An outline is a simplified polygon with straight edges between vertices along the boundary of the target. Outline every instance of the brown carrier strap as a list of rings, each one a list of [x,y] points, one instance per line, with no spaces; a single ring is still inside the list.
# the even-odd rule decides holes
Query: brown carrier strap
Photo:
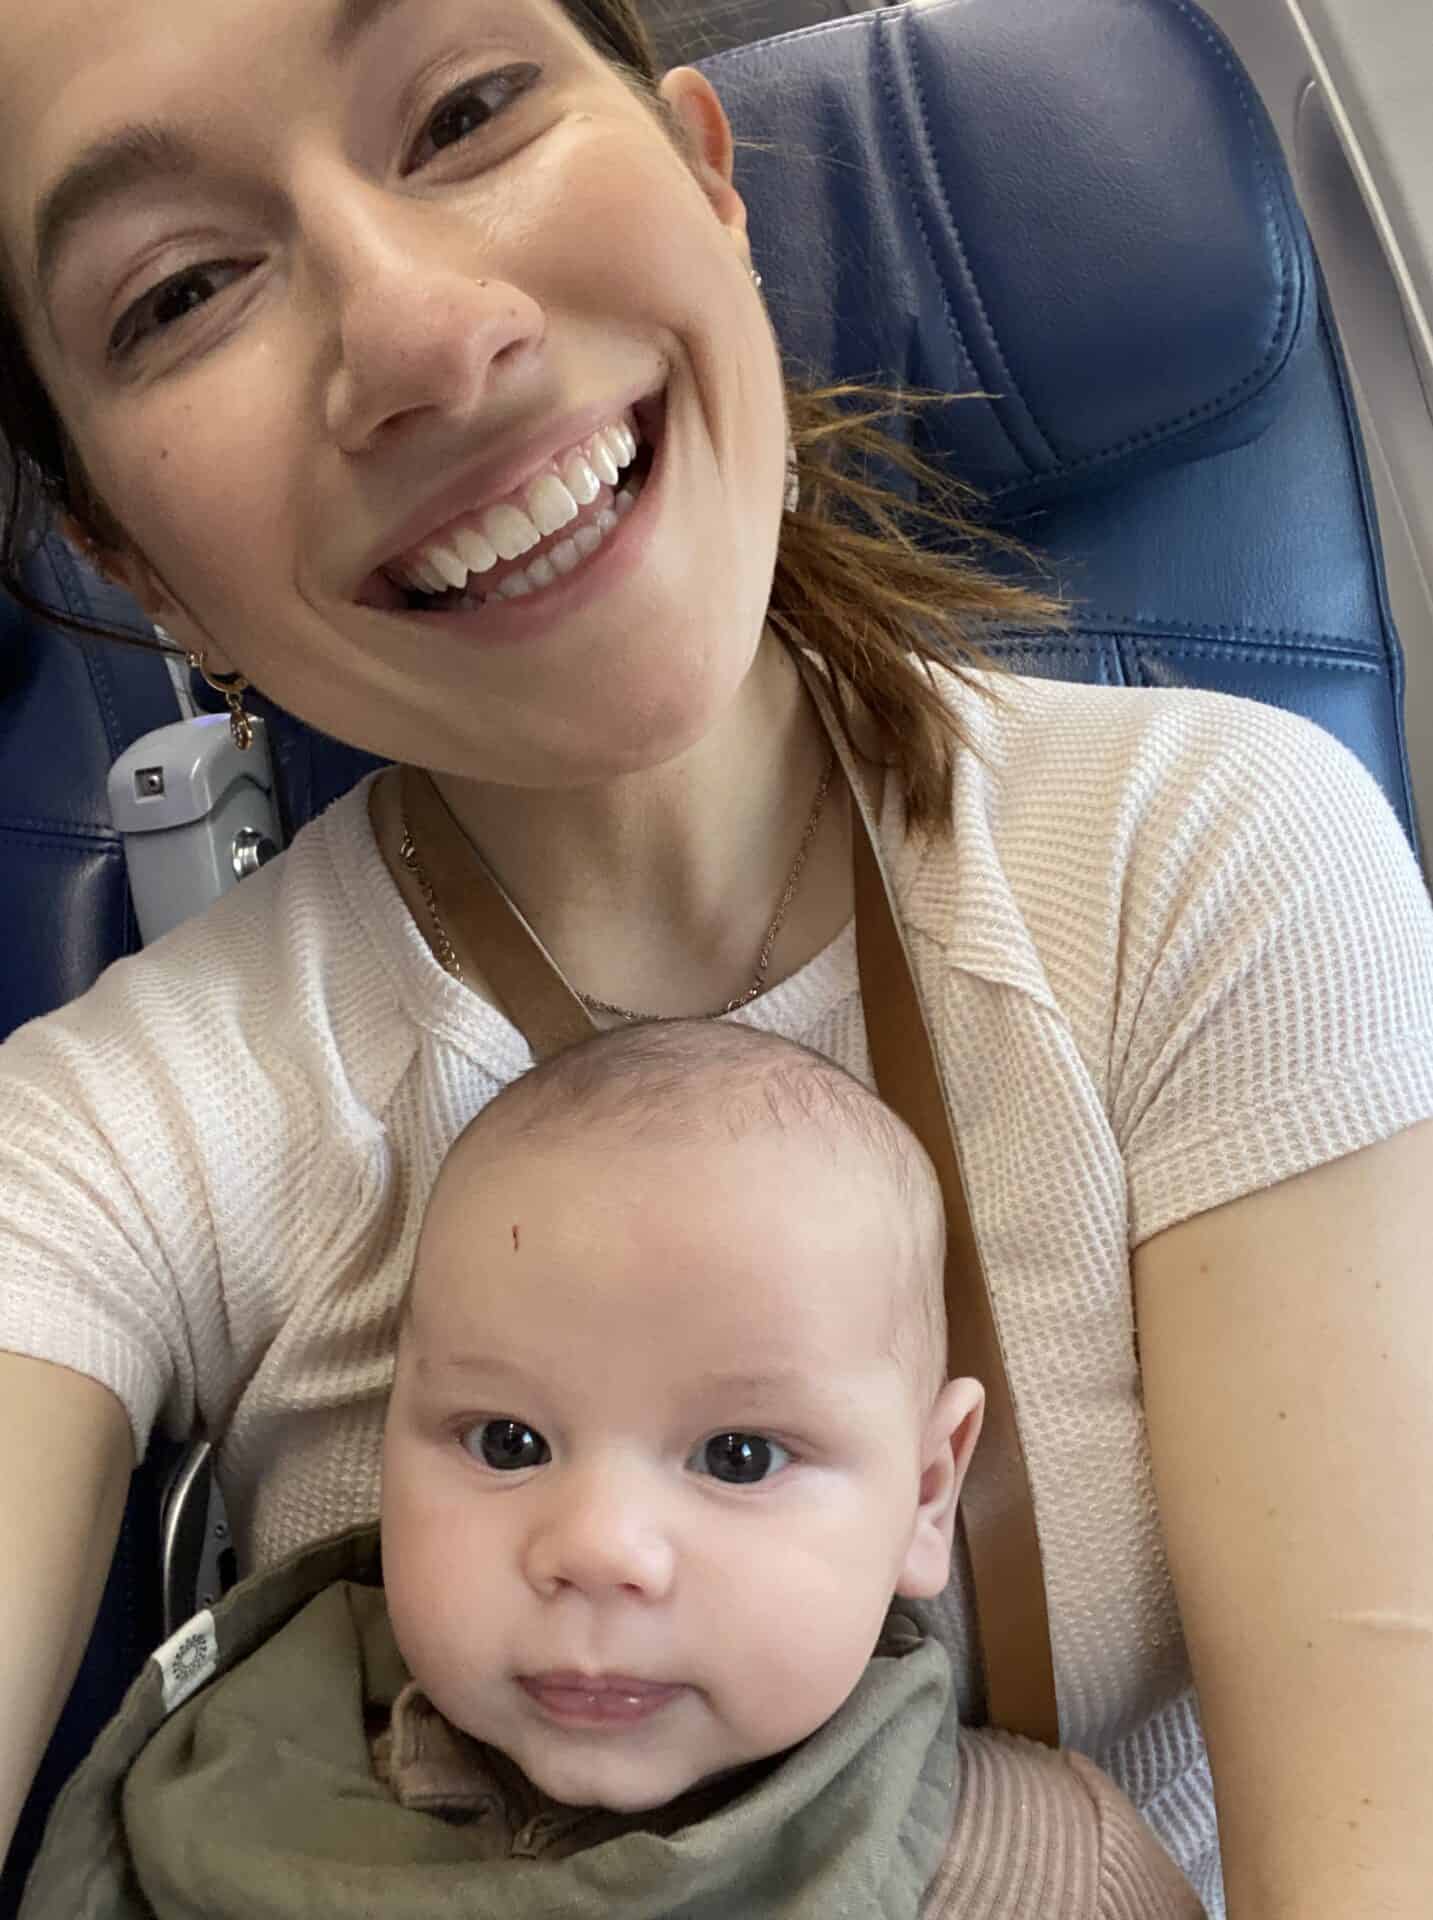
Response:
[[[864,780],[825,685],[806,661],[797,659],[844,770],[853,800],[853,870],[858,961],[865,1025],[877,1090],[919,1138],[936,1170],[944,1199],[947,1233],[945,1285],[949,1372],[980,1378],[986,1393],[985,1421],[962,1491],[960,1511],[973,1574],[990,1724],[1058,1747],[1059,1728],[1045,1586],[1029,1476],[991,1296],[974,1229],[950,1111]]]
[[[1058,1746],[1059,1732],[1045,1590],[1030,1485],[994,1313],[973,1228],[946,1097],[864,785],[845,730],[816,671],[796,656],[852,793],[855,918],[862,1002],[873,1069],[880,1096],[905,1120],[927,1151],[939,1178],[946,1210],[948,1244],[945,1281],[951,1371],[980,1378],[986,1393],[985,1423],[962,1493],[961,1514],[973,1572],[990,1723],[1005,1730]],[[461,829],[428,776],[410,766],[401,772],[403,809],[416,841],[436,868],[472,875],[461,898],[443,899],[445,920],[538,1060],[594,1034],[595,1023],[530,925]]]
[[[543,1060],[599,1030],[536,933],[454,817],[430,777],[409,765],[401,769],[403,815],[426,861],[442,873],[468,873],[462,896],[443,900],[442,912],[451,934],[456,933],[511,1022],[525,1038],[536,1060]]]

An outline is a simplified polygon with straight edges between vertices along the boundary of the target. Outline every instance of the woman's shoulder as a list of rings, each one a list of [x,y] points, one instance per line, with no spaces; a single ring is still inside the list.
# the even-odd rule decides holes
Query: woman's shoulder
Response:
[[[1386,797],[1362,762],[1328,730],[1302,715],[1230,692],[1190,687],[1129,687],[986,671],[942,678],[972,750],[960,756],[953,793],[957,836],[979,816],[993,850],[1022,866],[1070,872],[1069,862],[1094,859],[1106,872],[1139,878],[1207,863],[1213,850],[1260,846],[1280,864],[1337,820],[1380,847],[1396,863],[1409,849]]]
[[[1320,913],[1333,938],[1361,911],[1395,916],[1415,941],[1423,939],[1427,897],[1411,847],[1380,786],[1348,747],[1305,717],[1226,692],[1187,688],[1130,688],[984,672],[942,677],[967,745],[956,758],[950,834],[914,840],[904,853],[906,915],[955,964],[1017,986],[1053,1006],[1096,998],[1106,1011],[1116,983],[1138,955],[1170,954],[1214,939],[1231,948],[1256,942],[1270,915],[1289,916],[1321,894]]]
[[[1024,796],[1074,780],[1087,790],[1093,775],[1113,782],[1116,792],[1143,778],[1197,780],[1218,766],[1234,766],[1249,778],[1274,761],[1360,765],[1345,746],[1317,722],[1266,701],[1223,690],[1174,685],[1138,686],[1047,677],[1014,671],[982,669],[937,675],[948,701],[971,735],[993,778],[1010,777]]]

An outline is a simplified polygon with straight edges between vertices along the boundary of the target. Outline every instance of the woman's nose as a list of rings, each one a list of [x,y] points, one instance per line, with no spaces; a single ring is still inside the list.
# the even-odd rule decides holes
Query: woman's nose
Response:
[[[457,217],[365,187],[351,189],[339,206],[328,200],[329,235],[317,248],[322,299],[336,312],[336,352],[326,391],[326,423],[330,436],[345,452],[360,454],[391,435],[398,423],[436,415],[463,430],[485,410],[507,367],[516,367],[545,337],[545,311],[516,285],[478,272],[472,233]]]
[[[663,1526],[651,1492],[618,1471],[568,1476],[562,1485],[554,1474],[544,1488],[544,1499],[527,1539],[525,1572],[533,1589],[547,1598],[567,1588],[595,1598],[621,1592],[650,1601],[669,1596],[675,1577],[676,1555],[667,1529]]]

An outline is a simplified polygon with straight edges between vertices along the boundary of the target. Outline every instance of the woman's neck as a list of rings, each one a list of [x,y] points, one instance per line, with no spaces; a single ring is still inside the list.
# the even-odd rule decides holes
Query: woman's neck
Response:
[[[806,827],[829,752],[823,728],[784,648],[768,639],[729,711],[698,745],[673,763],[599,786],[535,791],[441,779],[442,794],[465,832],[485,856],[575,987],[600,999],[654,1014],[704,1013],[745,991]],[[771,959],[767,985],[797,970],[835,936],[851,912],[847,797],[839,776],[834,780]],[[463,885],[464,875],[431,874],[439,902]],[[399,884],[383,816],[376,805],[375,820]]]

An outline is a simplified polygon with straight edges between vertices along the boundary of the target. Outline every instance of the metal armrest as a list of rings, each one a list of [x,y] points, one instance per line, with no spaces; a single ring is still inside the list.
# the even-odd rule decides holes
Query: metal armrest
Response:
[[[196,1440],[177,1464],[163,1495],[160,1528],[164,1630],[166,1639],[198,1611],[212,1604],[236,1581],[237,1567],[223,1502],[211,1469],[211,1450],[207,1440]]]

